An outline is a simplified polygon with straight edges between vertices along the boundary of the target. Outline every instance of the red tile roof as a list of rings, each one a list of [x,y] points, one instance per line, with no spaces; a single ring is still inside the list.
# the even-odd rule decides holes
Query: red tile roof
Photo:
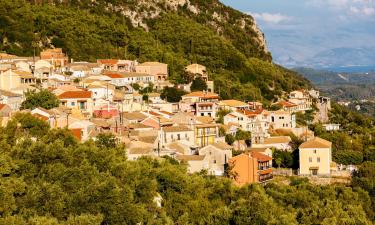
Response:
[[[82,98],[91,98],[92,94],[92,92],[90,91],[69,91],[65,92],[58,96],[59,99],[72,99],[79,98],[77,99]]]
[[[0,104],[0,110],[2,110],[6,105],[7,104]]]
[[[279,105],[283,107],[293,107],[298,106],[296,104],[286,101],[281,101],[276,104]]]
[[[118,60],[112,59],[101,59],[97,61],[101,64],[107,64],[114,65],[118,63]]]
[[[255,158],[259,161],[264,162],[272,160],[272,158],[266,155],[256,151],[253,151],[250,153],[253,158]]]
[[[124,77],[120,74],[114,73],[105,73],[104,75],[109,77],[113,79],[119,78],[123,78]]]

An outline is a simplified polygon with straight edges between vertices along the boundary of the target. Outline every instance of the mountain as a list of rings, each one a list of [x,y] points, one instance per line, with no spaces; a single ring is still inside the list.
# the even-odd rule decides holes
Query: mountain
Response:
[[[248,100],[272,101],[285,92],[298,88],[309,86],[309,82],[296,73],[272,63],[271,53],[267,49],[264,36],[257,26],[255,21],[252,17],[224,5],[217,0],[110,0],[29,0],[0,0],[0,50],[13,54],[31,56],[35,51],[37,56],[43,48],[60,47],[72,58],[76,61],[84,60],[94,61],[98,58],[121,58],[136,59],[140,61],[157,61],[168,63],[172,81],[176,83],[184,82],[182,78],[184,67],[193,62],[207,66],[210,76],[215,82],[216,90],[224,99],[233,98]]]
[[[308,64],[309,65],[315,68],[343,68],[348,67],[371,66],[375,66],[375,47],[370,48],[335,48],[320,52],[311,58],[307,60]]]
[[[375,72],[371,73],[340,73],[323,70],[318,70],[310,68],[301,68],[294,68],[294,70],[301,74],[315,85],[322,91],[327,95],[332,98],[338,100],[343,101],[374,100],[375,92]]]
[[[375,84],[375,72],[359,73],[344,73],[334,72],[326,70],[321,70],[303,67],[297,67],[292,69],[300,74],[301,74],[307,79],[316,85],[325,85],[348,84],[355,85],[360,84]]]

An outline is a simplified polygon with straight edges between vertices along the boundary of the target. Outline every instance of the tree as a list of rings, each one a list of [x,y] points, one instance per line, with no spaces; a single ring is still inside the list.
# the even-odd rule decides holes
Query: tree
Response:
[[[34,109],[38,107],[40,107],[46,109],[51,109],[59,106],[59,99],[54,94],[49,91],[45,89],[43,89],[38,92],[34,91],[29,91],[25,94],[26,98],[26,99],[21,105],[21,109]]]
[[[98,147],[105,148],[115,148],[117,146],[117,142],[116,138],[113,134],[109,133],[101,133],[96,137],[96,141],[95,142]]]
[[[192,82],[191,87],[190,85],[190,89],[193,93],[193,91],[206,91],[208,87],[207,86],[206,82],[200,77],[195,78]]]
[[[232,145],[235,141],[236,140],[234,136],[231,134],[226,134],[225,137],[225,141],[228,145]]]
[[[165,87],[162,92],[161,94],[161,98],[166,101],[174,103],[175,102],[179,102],[182,98],[183,95],[187,94],[186,92],[180,89],[173,87]]]

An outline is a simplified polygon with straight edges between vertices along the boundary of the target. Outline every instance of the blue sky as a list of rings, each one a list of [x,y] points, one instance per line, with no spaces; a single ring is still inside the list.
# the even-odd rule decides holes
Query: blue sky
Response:
[[[269,48],[274,56],[275,61],[285,64],[289,59],[289,57],[296,61],[306,61],[317,53],[334,48],[340,48],[344,47],[353,48],[366,48],[375,46],[375,0],[220,0],[225,4],[242,11],[248,13],[254,17],[262,30],[265,33]]]

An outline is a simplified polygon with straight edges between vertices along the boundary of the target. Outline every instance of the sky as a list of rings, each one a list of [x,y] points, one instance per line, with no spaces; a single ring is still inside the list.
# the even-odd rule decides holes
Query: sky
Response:
[[[306,62],[318,53],[336,48],[375,48],[375,0],[220,0],[225,4],[253,16],[261,29],[265,34],[269,48],[273,55],[275,61],[285,65],[290,61]]]

